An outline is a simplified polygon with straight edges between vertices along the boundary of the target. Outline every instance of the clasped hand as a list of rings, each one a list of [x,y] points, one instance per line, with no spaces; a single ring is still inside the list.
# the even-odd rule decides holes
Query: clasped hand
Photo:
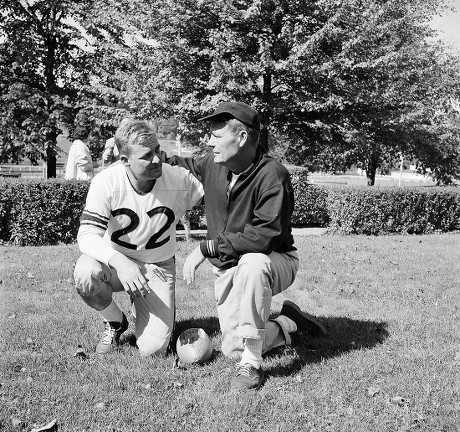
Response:
[[[109,264],[116,270],[118,278],[122,284],[125,291],[132,296],[133,295],[141,295],[144,297],[151,291],[148,284],[148,281],[141,271],[140,267],[133,261],[121,254],[117,253],[109,260]]]

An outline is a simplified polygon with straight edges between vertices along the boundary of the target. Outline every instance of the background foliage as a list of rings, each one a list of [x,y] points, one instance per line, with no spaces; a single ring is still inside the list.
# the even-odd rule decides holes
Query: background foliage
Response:
[[[428,22],[443,6],[439,1],[395,0],[363,2],[359,0],[343,2],[324,0],[309,2],[264,0],[229,2],[210,0],[194,3],[185,0],[151,1],[131,24],[156,44],[153,48],[132,47],[148,59],[147,70],[135,71],[137,84],[156,101],[161,101],[179,120],[183,139],[195,144],[203,134],[203,126],[196,123],[198,117],[210,111],[220,100],[241,99],[256,106],[261,113],[262,127],[261,145],[268,148],[271,137],[290,142],[285,155],[287,161],[314,170],[343,170],[355,164],[366,170],[370,185],[374,183],[377,168],[387,169],[402,155],[407,159],[417,158],[421,172],[429,167],[438,181],[446,183],[458,173],[458,125],[454,121],[458,114],[451,108],[450,99],[459,95],[459,60],[447,53],[441,44],[427,42],[432,34]],[[142,76],[148,70],[148,80]]]
[[[57,153],[56,140],[64,124],[72,128],[74,124],[78,101],[82,102],[85,98],[84,88],[90,83],[89,64],[89,52],[78,48],[74,42],[80,32],[65,20],[72,16],[79,20],[81,8],[90,5],[92,1],[38,1],[0,0],[0,10],[2,18],[0,32],[0,162],[18,162],[26,158],[35,164],[44,159],[47,163],[49,176],[54,177],[56,173],[56,159]]]
[[[361,234],[372,235],[398,233],[419,234],[460,230],[460,191],[456,188],[423,187],[415,188],[402,188],[332,187],[317,186],[306,183],[306,170],[292,169],[292,178],[295,200],[295,208],[292,218],[293,227],[328,227],[328,231],[344,234]],[[81,181],[51,180],[24,181],[20,180],[0,180],[0,241],[21,245],[44,245],[69,244],[75,242],[81,215],[85,201],[89,183]],[[203,205],[198,205],[190,213],[191,229],[202,229],[206,227]]]
[[[332,188],[327,191],[327,210],[330,218],[329,231],[347,234],[364,234],[371,235],[395,233],[420,234],[431,233],[435,231],[449,231],[460,230],[460,191],[456,188],[405,188],[372,189],[362,188]]]
[[[291,176],[291,180],[295,198],[295,206],[292,218],[292,222],[294,226],[317,227],[326,227],[329,223],[329,216],[326,203],[328,193],[326,188],[312,185],[308,183],[307,169],[290,166],[289,169]]]
[[[443,0],[351,0],[344,2],[325,0],[302,2],[295,0],[204,0],[197,2],[186,0],[81,0],[73,2],[65,0],[0,0],[3,21],[0,25],[0,81],[3,112],[0,118],[0,161],[16,161],[29,158],[35,163],[42,158],[48,161],[50,176],[56,151],[55,136],[64,124],[74,136],[77,132],[89,136],[90,146],[98,157],[106,137],[111,136],[120,119],[128,115],[146,118],[177,118],[180,138],[194,147],[200,146],[205,134],[204,125],[197,123],[197,118],[211,111],[220,100],[239,99],[254,105],[261,112],[262,126],[261,145],[282,154],[286,161],[312,170],[339,171],[355,165],[366,170],[370,184],[374,184],[376,170],[387,170],[401,157],[416,160],[420,171],[429,169],[439,183],[448,183],[459,174],[459,110],[455,108],[460,95],[460,61],[433,39],[429,21],[446,6]]]
[[[81,215],[88,191],[89,183],[81,181],[59,180],[48,179],[50,180],[7,180],[0,181],[0,225],[1,231],[0,240],[9,241],[18,245],[54,245],[62,243],[66,244],[75,242]]]

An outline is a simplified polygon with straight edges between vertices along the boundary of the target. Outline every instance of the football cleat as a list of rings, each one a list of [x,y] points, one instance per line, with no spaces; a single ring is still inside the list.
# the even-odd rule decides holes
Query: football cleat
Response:
[[[290,301],[285,301],[280,312],[280,315],[283,315],[294,321],[297,326],[297,331],[302,332],[307,332],[313,335],[319,335],[324,336],[328,333],[325,327],[314,317],[306,312],[302,311],[296,304]]]
[[[120,336],[127,330],[128,326],[128,322],[126,317],[123,312],[123,318],[121,323],[117,322],[105,322],[105,327],[104,332],[100,341],[96,347],[96,354],[107,354],[112,351],[115,350],[119,343]]]

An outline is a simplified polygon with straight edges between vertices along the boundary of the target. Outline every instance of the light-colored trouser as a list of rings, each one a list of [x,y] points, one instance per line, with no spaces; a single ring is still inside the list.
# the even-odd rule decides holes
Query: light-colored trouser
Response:
[[[135,330],[136,342],[141,355],[165,354],[172,334],[175,318],[175,261],[174,257],[163,262],[151,264],[137,262],[142,272],[148,281],[151,292],[144,297],[140,295],[132,295],[135,309]],[[77,291],[85,302],[97,310],[101,310],[109,305],[112,300],[112,292],[125,291],[114,269],[84,254],[76,262],[74,274]]]
[[[274,252],[269,255],[258,253],[249,253],[242,256],[236,266],[228,269],[221,269],[214,267],[213,271],[217,278],[215,282],[215,294],[217,309],[222,335],[222,351],[225,356],[238,357],[244,349],[243,338],[263,339],[263,354],[272,349],[285,344],[290,345],[290,335],[279,325],[269,319],[272,296],[276,295],[285,290],[293,283],[299,266],[299,261],[297,251],[285,253]]]

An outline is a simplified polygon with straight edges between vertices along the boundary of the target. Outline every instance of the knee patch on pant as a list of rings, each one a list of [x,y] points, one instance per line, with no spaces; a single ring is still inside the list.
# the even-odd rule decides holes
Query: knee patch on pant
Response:
[[[240,259],[238,263],[238,267],[241,266],[249,266],[252,273],[253,272],[265,272],[270,270],[270,260],[268,256],[264,254],[260,253],[245,253]]]
[[[155,336],[150,335],[150,336],[143,335],[138,338],[136,343],[139,350],[141,356],[158,355],[166,355],[167,350],[170,340],[171,334],[169,334],[163,338]]]
[[[270,259],[267,255],[260,253],[247,253],[242,256],[239,261],[236,269],[236,273],[241,277],[248,278],[248,280],[257,280],[264,281],[263,284],[266,284],[271,287],[273,280],[271,269],[271,263]]]
[[[100,263],[92,258],[82,255],[76,262],[74,270],[74,278],[76,290],[80,296],[93,296],[104,290],[105,276],[101,263]]]

